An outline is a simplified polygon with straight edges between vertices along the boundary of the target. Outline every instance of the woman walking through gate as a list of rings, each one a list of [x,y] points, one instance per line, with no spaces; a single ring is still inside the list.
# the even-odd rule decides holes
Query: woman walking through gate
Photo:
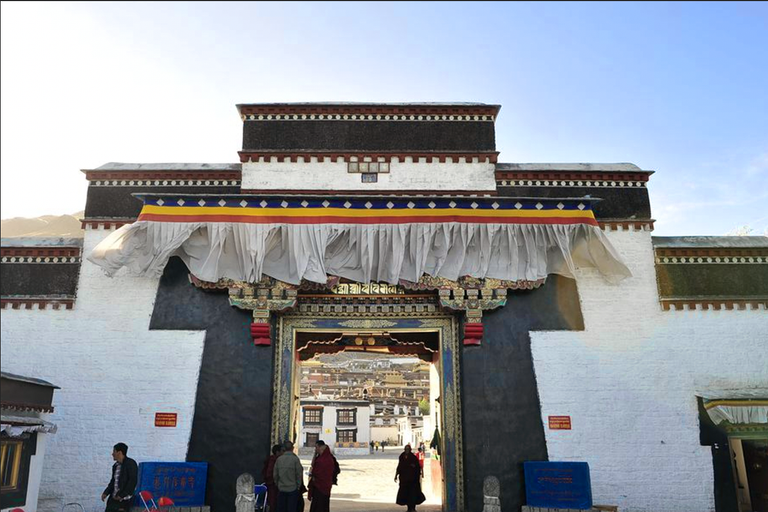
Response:
[[[329,512],[331,489],[337,475],[336,470],[338,465],[335,458],[328,447],[321,439],[316,442],[316,454],[311,464],[310,477],[308,488],[308,499],[311,501],[310,512]]]
[[[413,454],[410,444],[404,446],[404,452],[400,455],[395,477],[395,483],[400,479],[399,488],[396,500],[396,504],[408,506],[407,512],[416,512],[415,506],[424,502],[426,499],[421,490],[420,478],[422,474],[420,467],[418,458]]]

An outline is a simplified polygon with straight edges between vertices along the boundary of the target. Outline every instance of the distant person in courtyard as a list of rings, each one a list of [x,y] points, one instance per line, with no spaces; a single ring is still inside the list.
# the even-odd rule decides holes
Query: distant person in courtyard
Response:
[[[386,445],[387,445],[387,441],[385,440],[381,442],[381,451],[383,452]]]
[[[127,456],[128,446],[123,443],[118,443],[113,447],[112,456],[114,461],[111,480],[101,496],[102,501],[106,500],[106,512],[128,512],[131,504],[137,483],[138,469],[137,463],[132,459]]]
[[[424,474],[424,470],[425,450],[422,442],[422,444],[419,447],[416,454],[417,458],[419,462],[420,472],[420,477],[423,478]]]
[[[270,512],[274,512],[277,504],[278,489],[273,475],[274,473],[274,467],[277,460],[283,452],[282,444],[277,444],[272,447],[272,452],[265,462],[265,463],[262,473],[264,483],[267,487],[267,503]]]
[[[311,501],[310,512],[329,512],[330,508],[330,498],[332,485],[336,482],[338,463],[327,445],[322,440],[316,441],[315,454],[310,471],[310,477],[308,489],[308,499]]]
[[[375,445],[375,451],[377,451],[377,453],[380,445],[379,441],[376,441],[374,447]]]
[[[370,453],[372,454],[374,451],[374,441],[371,440],[369,443],[370,447]]]
[[[416,512],[416,505],[423,503],[426,499],[421,490],[420,476],[421,474],[418,458],[413,454],[409,443],[404,448],[404,452],[399,456],[399,460],[394,480],[397,482],[399,477],[399,487],[396,502],[399,505],[407,506],[407,512]]]
[[[303,467],[297,455],[293,452],[294,446],[291,441],[285,441],[282,446],[283,448],[283,454],[278,457],[274,465],[273,474],[273,478],[278,489],[278,494],[276,512],[297,512],[298,502],[301,497],[300,488],[303,483]]]

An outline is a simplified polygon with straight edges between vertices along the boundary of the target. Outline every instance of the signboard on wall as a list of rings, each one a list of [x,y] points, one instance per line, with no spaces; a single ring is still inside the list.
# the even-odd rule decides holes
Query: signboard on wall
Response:
[[[548,416],[548,422],[550,430],[571,430],[571,416]]]
[[[177,413],[159,412],[155,412],[155,427],[177,427]]]
[[[161,496],[171,497],[176,507],[197,507],[204,506],[207,476],[207,462],[141,462],[139,468],[137,489],[150,491],[156,499]],[[144,508],[137,493],[135,505]]]
[[[533,507],[564,509],[590,510],[592,506],[591,484],[588,464],[584,462],[524,462],[525,485],[527,505]]]

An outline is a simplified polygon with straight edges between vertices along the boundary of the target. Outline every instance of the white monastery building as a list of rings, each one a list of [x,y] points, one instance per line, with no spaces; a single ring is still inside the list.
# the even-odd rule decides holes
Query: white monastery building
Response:
[[[2,372],[58,385],[45,420],[58,428],[43,448],[23,444],[27,485],[39,485],[39,493],[6,491],[6,479],[15,466],[3,459],[2,511],[20,507],[26,512],[59,512],[64,504],[77,500],[89,511],[101,509],[100,495],[108,480],[113,444],[124,441],[136,462],[207,462],[205,502],[215,512],[235,511],[235,480],[244,472],[259,473],[272,445],[288,438],[303,447],[317,435],[341,453],[347,443],[369,443],[369,408],[361,404],[298,401],[299,360],[325,350],[352,350],[356,341],[389,353],[421,357],[435,368],[433,428],[439,436],[444,511],[482,512],[484,481],[498,478],[501,511],[518,512],[526,502],[522,464],[527,461],[587,461],[595,503],[615,505],[622,512],[710,512],[766,510],[768,435],[768,243],[766,237],[655,237],[647,184],[654,173],[629,163],[502,163],[495,144],[495,123],[501,106],[478,103],[283,103],[237,105],[243,124],[243,143],[232,163],[111,163],[71,176],[88,182],[83,239],[2,239]],[[2,453],[18,445],[3,397]]]

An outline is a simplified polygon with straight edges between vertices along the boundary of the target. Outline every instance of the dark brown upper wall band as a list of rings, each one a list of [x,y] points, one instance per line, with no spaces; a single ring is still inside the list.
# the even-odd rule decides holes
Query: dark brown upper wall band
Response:
[[[481,121],[351,121],[324,121],[318,120],[272,121],[244,121],[243,126],[243,151],[256,150],[339,150],[362,151],[473,151],[495,151],[495,130],[493,122]]]

